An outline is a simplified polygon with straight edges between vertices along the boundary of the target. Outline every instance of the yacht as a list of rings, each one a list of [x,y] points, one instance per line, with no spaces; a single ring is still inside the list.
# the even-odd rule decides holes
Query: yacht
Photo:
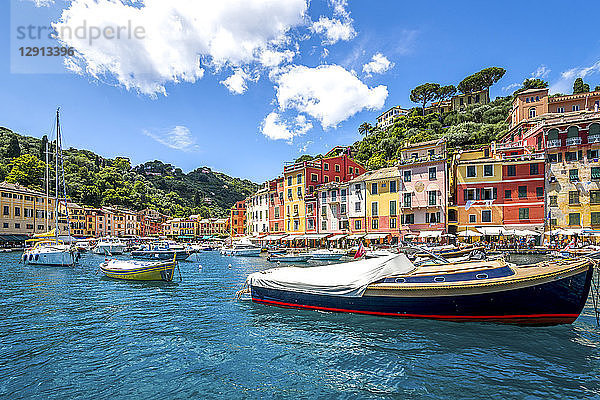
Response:
[[[65,185],[62,150],[62,132],[60,124],[60,117],[59,113],[60,109],[56,110],[56,142],[54,155],[55,163],[55,174],[54,219],[55,227],[50,231],[45,233],[34,235],[34,238],[27,241],[27,243],[33,245],[24,251],[22,259],[25,264],[38,265],[53,265],[70,266],[74,265],[79,254],[68,245],[59,239],[59,204],[64,204],[67,223],[68,238],[71,238]],[[46,162],[46,170],[45,177],[46,189],[45,216],[47,220],[48,214],[49,184],[49,174],[48,159],[49,151],[48,144],[46,144],[45,154]]]
[[[93,253],[101,255],[108,255],[123,254],[127,246],[128,245],[119,238],[111,237],[106,237],[100,239],[92,250]]]

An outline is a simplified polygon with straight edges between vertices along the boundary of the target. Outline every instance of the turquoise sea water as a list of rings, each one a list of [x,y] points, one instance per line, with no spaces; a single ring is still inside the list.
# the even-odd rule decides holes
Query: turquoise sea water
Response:
[[[80,266],[73,268],[23,266],[18,261],[19,253],[0,254],[0,398],[71,399],[271,398],[483,399],[543,399],[600,398],[600,337],[590,299],[583,314],[573,325],[537,328],[477,323],[461,323],[397,319],[274,308],[233,299],[248,274],[269,266],[265,259],[221,257],[217,252],[200,253],[197,261],[181,262],[182,283],[135,283],[105,279],[97,270],[102,257],[85,255]]]

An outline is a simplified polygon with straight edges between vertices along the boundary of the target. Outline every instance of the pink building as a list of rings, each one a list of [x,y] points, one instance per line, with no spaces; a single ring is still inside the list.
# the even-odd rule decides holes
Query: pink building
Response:
[[[400,225],[402,238],[408,235],[418,236],[424,238],[441,236],[446,231],[446,221],[448,186],[448,172],[446,158],[446,141],[442,139],[408,145],[401,150],[401,156],[398,165],[400,172],[401,181],[399,189],[399,207],[401,211]]]

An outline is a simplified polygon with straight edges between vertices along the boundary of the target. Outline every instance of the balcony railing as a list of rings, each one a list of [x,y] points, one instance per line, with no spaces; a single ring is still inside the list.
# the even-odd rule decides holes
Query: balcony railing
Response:
[[[553,148],[560,147],[561,145],[561,139],[552,139],[547,141],[547,148]]]
[[[588,143],[600,143],[600,135],[596,135],[598,134],[594,135],[588,136]]]
[[[581,137],[572,137],[566,139],[566,144],[567,146],[578,145],[582,143],[582,141]]]

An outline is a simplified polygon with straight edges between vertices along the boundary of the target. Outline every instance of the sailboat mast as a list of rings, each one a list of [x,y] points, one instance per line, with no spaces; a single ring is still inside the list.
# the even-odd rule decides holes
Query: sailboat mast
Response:
[[[57,121],[56,130],[55,157],[55,219],[55,235],[58,242],[59,231],[58,220],[59,205],[58,207],[59,191],[59,185],[58,162],[58,154],[60,131],[59,112],[60,108],[58,108],[56,112],[56,123]]]
[[[46,162],[45,169],[45,200],[44,217],[43,222],[44,220],[44,227],[43,232],[48,230],[48,211],[49,189],[49,163],[48,165],[49,160],[48,155],[49,157],[49,141],[46,141],[45,152],[45,164]]]

